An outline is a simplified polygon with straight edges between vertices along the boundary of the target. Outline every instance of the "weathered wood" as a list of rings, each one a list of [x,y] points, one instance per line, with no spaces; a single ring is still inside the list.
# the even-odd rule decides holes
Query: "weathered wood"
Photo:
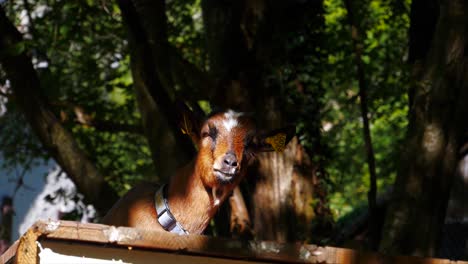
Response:
[[[170,263],[185,264],[199,263],[208,264],[244,264],[261,263],[259,262],[253,262],[244,260],[224,259],[202,256],[197,255],[175,254],[171,254],[170,252],[156,251],[151,251],[132,248],[133,247],[122,248],[98,246],[91,244],[86,244],[75,242],[52,240],[40,242],[42,248],[51,250],[56,254],[68,256],[86,256],[86,258],[93,260],[113,260],[118,263],[161,263],[172,264]],[[47,256],[40,255],[41,261],[55,261],[58,263],[56,256]],[[89,263],[89,261],[83,263]]]
[[[17,241],[12,245],[1,255],[0,256],[0,263],[4,263],[7,264],[12,263],[15,256],[16,255],[19,242],[20,241]]]
[[[269,261],[283,261],[294,263],[301,263],[306,262],[307,258],[301,261],[301,252],[309,252],[304,246],[292,244],[282,244],[274,242],[260,242],[233,240],[196,235],[185,236],[181,236],[166,232],[162,232],[142,230],[124,227],[117,227],[95,224],[82,224],[74,222],[64,221],[60,221],[57,228],[52,231],[45,222],[39,222],[35,225],[41,230],[45,230],[42,239],[54,239],[77,240],[85,242],[89,242],[111,244],[118,246],[152,249],[153,250],[168,250],[177,252],[177,254],[197,254],[215,257],[231,258],[238,259],[255,259]],[[311,255],[309,254],[302,254],[305,256]]]
[[[161,256],[161,261],[170,260],[176,263],[190,263],[178,261],[198,261],[198,263],[233,263],[233,264],[262,262],[273,263],[387,263],[430,264],[468,264],[468,262],[403,256],[386,256],[378,253],[362,252],[348,249],[329,247],[318,247],[314,245],[300,244],[286,244],[264,241],[245,241],[216,238],[198,235],[179,236],[168,232],[161,232],[109,226],[98,224],[85,224],[68,221],[38,221],[21,239],[18,247],[18,241],[0,257],[0,263],[35,263],[30,256],[27,262],[11,262],[17,249],[16,255],[22,254],[21,247],[26,248],[24,240],[34,252],[35,239],[44,248],[51,248],[59,254],[97,258],[98,254],[101,258],[106,257],[117,259],[121,256],[125,256],[125,261],[131,260],[130,254],[135,254],[144,259],[153,259],[157,256]]]

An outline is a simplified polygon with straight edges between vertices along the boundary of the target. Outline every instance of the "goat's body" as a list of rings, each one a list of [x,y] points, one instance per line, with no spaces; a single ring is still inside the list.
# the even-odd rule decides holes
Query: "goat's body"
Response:
[[[215,212],[217,207],[213,207],[210,196],[205,189],[199,177],[194,177],[194,162],[191,163],[177,171],[168,186],[168,202],[171,212],[184,229],[191,233],[199,234],[203,232]],[[154,196],[159,186],[149,183],[141,183],[134,187],[124,196],[118,201],[102,220],[104,224],[119,226],[127,226],[145,229],[158,230],[164,230],[157,220]]]
[[[157,220],[154,204],[154,195],[158,188],[156,185],[149,183],[140,183],[134,187],[114,205],[104,218],[103,217],[102,223],[110,225],[121,226],[126,226],[163,231],[163,229]]]

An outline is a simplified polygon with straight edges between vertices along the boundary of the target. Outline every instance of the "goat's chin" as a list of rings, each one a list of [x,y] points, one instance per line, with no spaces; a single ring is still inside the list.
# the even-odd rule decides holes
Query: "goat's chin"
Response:
[[[239,176],[236,174],[229,174],[221,172],[221,171],[216,170],[215,169],[214,174],[215,177],[218,182],[219,183],[223,185],[226,184],[230,184],[234,183],[235,179]]]

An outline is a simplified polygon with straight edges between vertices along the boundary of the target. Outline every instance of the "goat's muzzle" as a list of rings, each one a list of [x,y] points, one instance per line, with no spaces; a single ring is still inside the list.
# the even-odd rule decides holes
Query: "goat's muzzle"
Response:
[[[216,177],[220,182],[224,183],[228,183],[232,182],[236,175],[238,174],[239,170],[239,164],[236,155],[232,152],[228,152],[223,156],[218,168],[214,167],[214,173]]]

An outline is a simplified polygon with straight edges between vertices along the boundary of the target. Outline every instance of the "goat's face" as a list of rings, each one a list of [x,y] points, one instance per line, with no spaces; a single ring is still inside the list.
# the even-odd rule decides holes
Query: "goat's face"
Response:
[[[197,161],[197,167],[203,171],[201,176],[204,183],[209,187],[214,187],[219,185],[234,184],[238,182],[242,177],[248,164],[254,153],[253,143],[255,139],[255,124],[249,116],[230,110],[210,116],[201,127],[198,145],[199,151]]]
[[[262,133],[258,133],[253,119],[248,115],[230,110],[213,114],[203,121],[183,104],[180,123],[182,132],[189,135],[198,147],[198,155],[196,161],[196,167],[197,173],[206,187],[216,189],[220,187],[234,187],[241,179],[245,173],[246,168],[254,156],[256,152],[275,151],[282,151],[289,141],[294,135],[295,130],[293,126]]]

